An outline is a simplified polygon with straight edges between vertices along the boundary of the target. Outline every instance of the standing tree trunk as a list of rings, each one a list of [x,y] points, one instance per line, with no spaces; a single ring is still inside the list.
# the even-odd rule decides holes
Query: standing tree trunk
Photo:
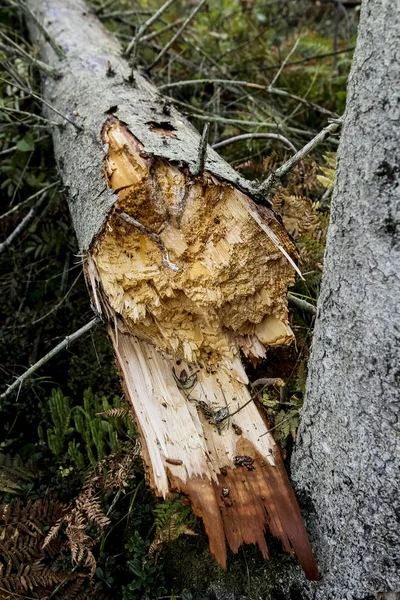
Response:
[[[309,521],[322,574],[315,598],[334,600],[373,597],[376,592],[400,591],[400,532],[399,521],[400,499],[399,484],[400,460],[399,395],[400,369],[400,68],[400,3],[395,0],[367,0],[362,7],[358,41],[348,89],[348,103],[339,151],[339,162],[325,260],[325,267],[310,365],[307,394],[300,434],[293,462],[293,474],[298,490],[304,493],[304,503],[310,508]]]
[[[27,0],[28,4],[66,56],[60,57],[31,20],[31,36],[40,45],[41,57],[55,73],[44,77],[43,94],[45,115],[64,119],[53,131],[54,147],[84,263],[94,308],[107,324],[127,398],[131,402],[141,439],[149,483],[157,494],[164,497],[175,491],[187,494],[195,512],[203,518],[213,554],[221,565],[226,565],[226,542],[235,553],[242,543],[257,543],[266,558],[268,554],[264,533],[267,528],[281,541],[285,550],[297,556],[308,577],[314,580],[318,575],[304,525],[278,449],[251,395],[239,352],[255,360],[265,355],[266,346],[288,343],[294,338],[287,321],[287,287],[293,283],[297,252],[286,231],[269,208],[257,206],[251,197],[251,186],[208,147],[206,159],[198,133],[151,85],[122,58],[119,44],[81,0]]]

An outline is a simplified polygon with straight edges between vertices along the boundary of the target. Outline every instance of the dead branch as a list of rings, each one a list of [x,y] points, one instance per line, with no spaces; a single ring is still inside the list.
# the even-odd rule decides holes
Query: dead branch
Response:
[[[258,139],[270,139],[274,140],[279,141],[284,144],[293,151],[297,153],[297,150],[293,143],[287,138],[281,134],[269,133],[252,133],[247,134],[243,134],[231,137],[212,145],[213,149],[217,149],[236,142],[240,141]]]
[[[289,293],[288,296],[289,303],[299,309],[309,313],[315,316],[317,312],[317,308],[310,303],[294,295]]]
[[[297,164],[303,160],[307,156],[321,143],[325,141],[331,134],[336,132],[341,126],[343,121],[342,117],[334,120],[320,132],[307,144],[273,173],[259,186],[258,190],[261,195],[268,197],[276,184]]]
[[[6,250],[19,236],[28,226],[31,223],[40,207],[41,207],[47,197],[47,192],[42,192],[42,196],[34,206],[30,210],[14,230],[0,245],[0,254]]]
[[[202,7],[207,0],[201,0],[189,15],[187,19],[183,23],[179,29],[167,44],[163,48],[148,68],[149,72],[156,66],[161,59],[168,51],[190,23]]]
[[[36,26],[42,34],[46,40],[51,46],[60,58],[62,58],[65,56],[65,52],[63,50],[49,33],[33,12],[26,4],[23,0],[18,0],[18,5],[11,1],[10,3],[13,7],[17,8],[21,7],[23,11],[29,15],[29,16],[34,22]]]
[[[0,220],[6,218],[12,214],[16,212],[28,204],[33,200],[40,196],[51,189],[59,185],[60,181],[56,181],[33,194],[29,197],[17,205],[12,208],[7,212],[0,215]]]
[[[138,44],[144,33],[167,9],[176,1],[174,0],[167,0],[146,22],[141,25],[134,36],[124,52],[125,56],[129,57],[132,52],[133,55],[133,59],[136,60],[136,53]]]
[[[66,348],[86,333],[95,327],[99,323],[99,319],[96,317],[72,334],[68,336],[37,362],[29,368],[10,385],[4,393],[0,395],[0,401],[5,398],[18,388],[35,372],[60,352]]]
[[[11,45],[18,54],[23,57],[40,70],[52,77],[58,77],[59,75],[57,70],[49,66],[43,62],[35,58],[5,34],[4,32],[0,31],[0,35],[7,43]]]

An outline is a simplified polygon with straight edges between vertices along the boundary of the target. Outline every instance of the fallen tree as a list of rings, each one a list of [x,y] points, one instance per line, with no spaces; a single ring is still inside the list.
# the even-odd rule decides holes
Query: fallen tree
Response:
[[[234,552],[244,543],[257,543],[265,557],[269,556],[264,535],[267,528],[280,540],[285,550],[296,555],[310,580],[318,576],[303,522],[278,448],[250,392],[239,352],[254,360],[264,357],[267,346],[290,343],[294,337],[287,323],[287,288],[293,283],[297,251],[280,222],[267,206],[258,206],[252,198],[255,190],[209,148],[182,115],[164,100],[154,87],[122,58],[119,44],[80,0],[28,1],[37,19],[28,18],[31,35],[40,47],[41,59],[47,66],[43,79],[43,113],[62,120],[53,130],[54,148],[84,263],[84,268],[94,308],[107,325],[126,396],[132,404],[141,439],[150,487],[162,497],[175,490],[187,495],[196,514],[201,515],[210,540],[210,547],[220,565],[226,565],[226,541]]]

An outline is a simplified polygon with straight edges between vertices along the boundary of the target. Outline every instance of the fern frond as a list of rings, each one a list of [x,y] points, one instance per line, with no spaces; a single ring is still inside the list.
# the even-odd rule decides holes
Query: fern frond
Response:
[[[178,494],[174,497],[161,503],[154,509],[156,530],[154,539],[148,550],[150,556],[160,549],[164,544],[177,539],[181,534],[192,535],[197,535],[193,529],[196,524],[196,519],[189,506],[183,505]]]
[[[54,525],[53,525],[44,540],[42,544],[42,549],[44,549],[53,542],[56,538],[62,525],[62,520],[60,520]]]
[[[336,174],[336,152],[329,152],[324,155],[325,165],[320,167],[322,174],[317,176],[318,181],[326,188],[333,188],[335,184]]]
[[[31,481],[36,476],[37,472],[31,460],[24,463],[18,455],[14,456],[7,454],[0,453],[0,491],[8,493],[13,493],[18,494],[21,490],[20,482]]]
[[[97,412],[95,416],[100,416],[102,415],[121,418],[129,417],[131,413],[130,409],[127,407],[119,407],[115,408],[111,408],[101,412]]]
[[[87,520],[97,525],[101,531],[110,524],[110,520],[105,514],[99,502],[94,498],[89,495],[83,494],[77,498],[76,503],[77,510],[82,513],[86,514]]]

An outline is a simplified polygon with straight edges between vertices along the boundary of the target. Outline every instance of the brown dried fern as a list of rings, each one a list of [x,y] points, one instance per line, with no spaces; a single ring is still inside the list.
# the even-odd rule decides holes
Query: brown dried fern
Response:
[[[54,543],[44,553],[41,547],[45,536],[45,530],[54,523],[64,510],[65,506],[59,502],[47,499],[41,499],[23,504],[19,498],[9,503],[0,505],[0,600],[7,598],[22,598],[27,596],[35,598],[42,598],[49,594],[56,584],[65,578],[65,573],[60,571],[56,572],[51,568],[52,558],[60,549],[60,542],[56,551]]]
[[[21,492],[21,483],[24,482],[31,481],[37,474],[37,470],[32,461],[26,461],[25,464],[18,455],[14,456],[7,454],[0,453],[0,491],[3,492],[17,494]]]

